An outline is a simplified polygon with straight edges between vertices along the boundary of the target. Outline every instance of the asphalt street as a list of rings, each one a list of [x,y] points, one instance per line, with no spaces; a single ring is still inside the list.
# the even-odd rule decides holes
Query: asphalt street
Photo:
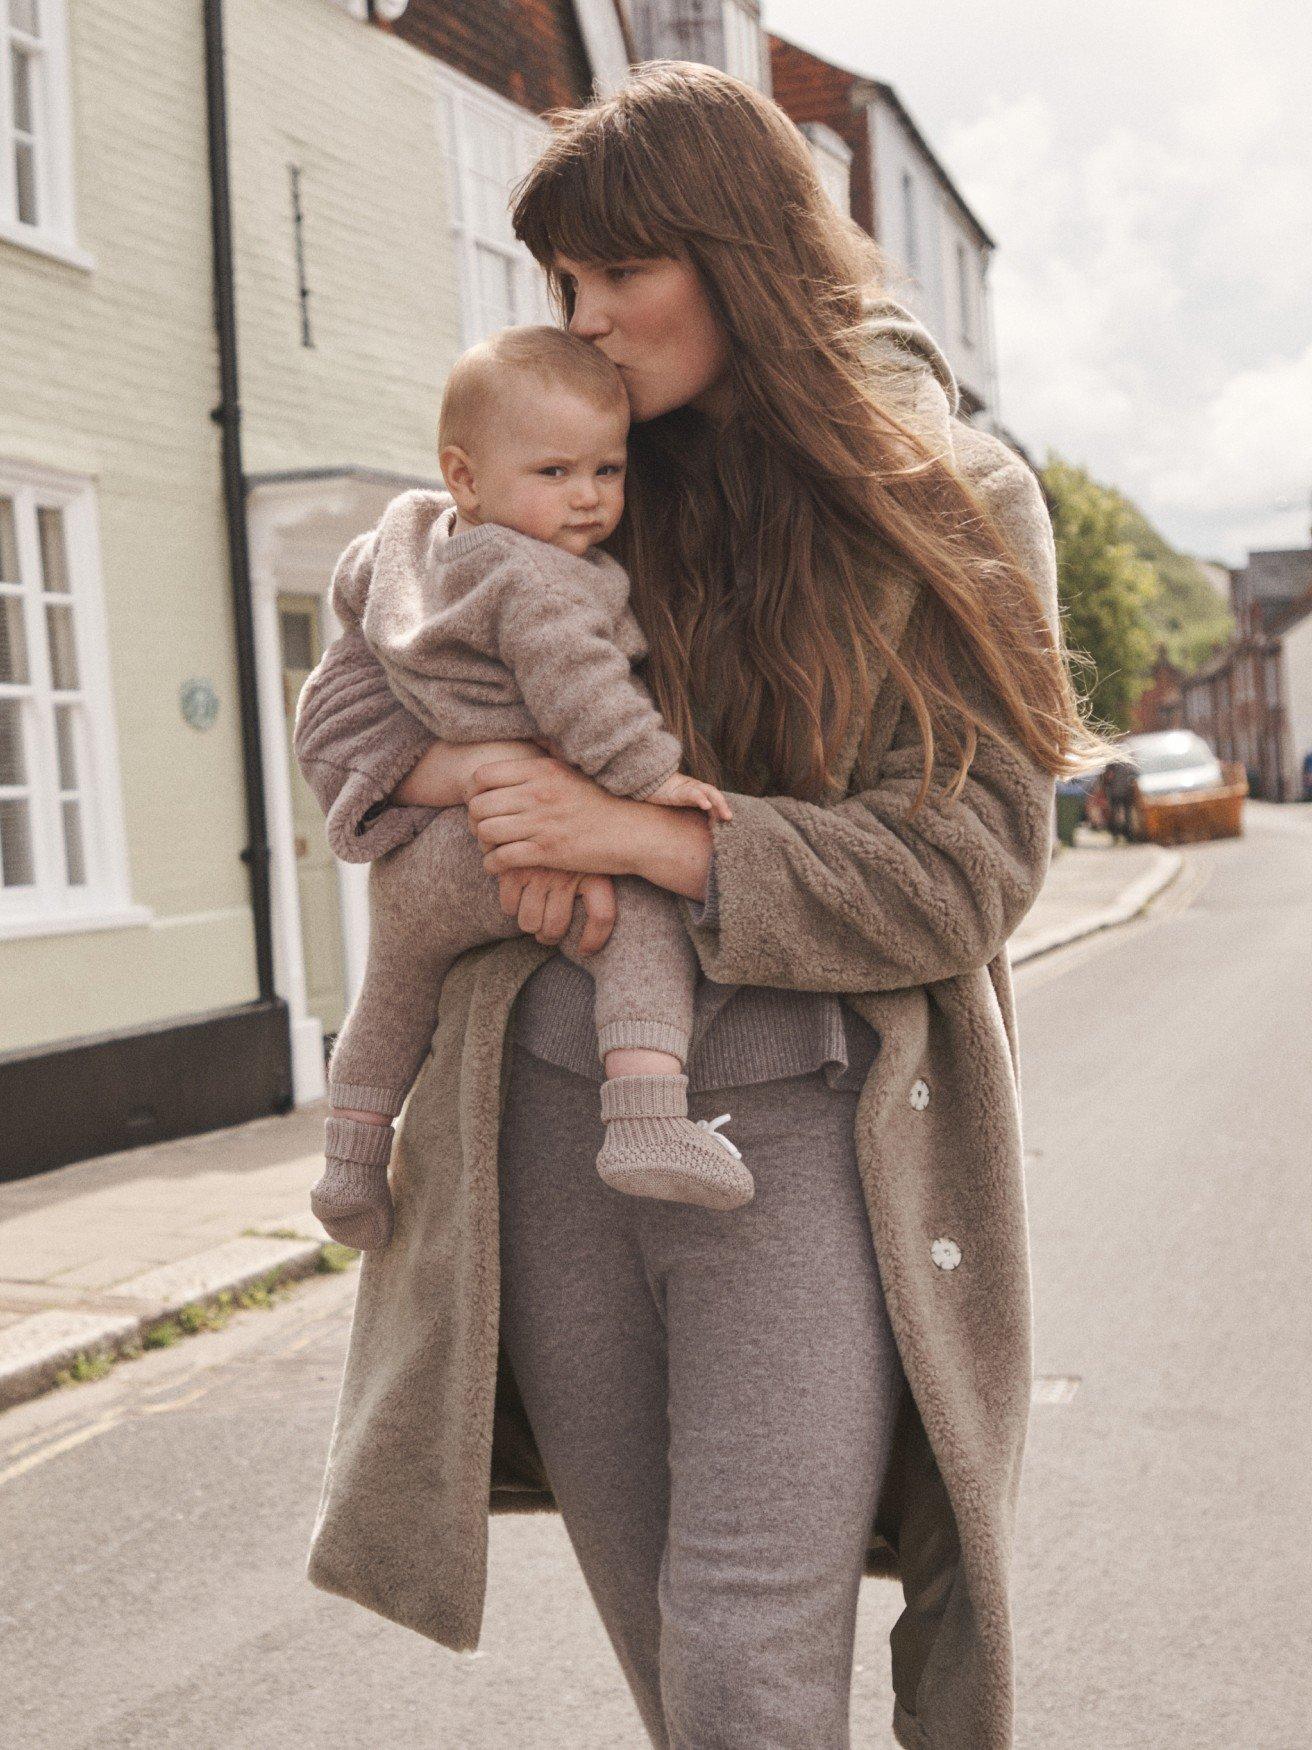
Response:
[[[1141,921],[1032,963],[1018,973],[1028,1189],[1034,1263],[1037,1375],[1014,1569],[1019,1691],[1017,1750],[1307,1750],[1312,1738],[1307,1642],[1312,1616],[1308,1266],[1312,1227],[1312,809],[1251,808],[1246,838],[1189,848],[1183,874]],[[0,1416],[0,1664],[6,1672],[0,1743],[35,1750],[207,1749],[279,1742],[466,1750],[640,1750],[644,1737],[557,1518],[494,1520],[488,1609],[481,1651],[463,1658],[307,1584],[302,1573],[344,1353],[355,1274],[310,1279],[278,1304]],[[897,1587],[874,1581],[863,1588],[853,1706],[853,1745],[889,1745],[888,1631],[901,1608]]]

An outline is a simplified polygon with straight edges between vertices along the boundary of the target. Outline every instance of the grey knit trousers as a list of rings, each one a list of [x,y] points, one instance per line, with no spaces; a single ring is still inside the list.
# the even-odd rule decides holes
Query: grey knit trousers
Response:
[[[757,1193],[752,1203],[728,1213],[622,1195],[591,1170],[603,1136],[594,1083],[514,1047],[500,1142],[502,1335],[565,1527],[653,1745],[676,1750],[846,1750],[858,1587],[904,1377],[887,1315],[856,1162],[853,1128],[858,1093],[829,1088],[823,1072],[689,1095],[691,1117],[733,1115],[725,1128],[752,1161]]]

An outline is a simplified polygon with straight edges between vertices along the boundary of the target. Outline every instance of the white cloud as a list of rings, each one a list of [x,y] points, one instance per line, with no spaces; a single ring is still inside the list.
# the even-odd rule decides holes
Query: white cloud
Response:
[[[1122,124],[1083,151],[1069,148],[1049,100],[1032,94],[954,131],[946,145],[996,228],[995,303],[1005,415],[1023,435],[1065,451],[1121,485],[1183,542],[1236,560],[1247,545],[1306,539],[1303,509],[1274,513],[1275,504],[1301,502],[1312,485],[1312,351],[1273,344],[1286,304],[1302,303],[1312,279],[1309,227],[1290,224],[1292,183],[1274,170],[1280,116],[1268,110],[1260,127],[1249,104],[1213,118],[1205,150],[1196,105],[1171,118],[1155,137]]]
[[[1312,481],[1312,205],[1308,195],[1312,116],[1299,75],[1312,58],[1312,13],[1290,1],[1102,0],[1075,13],[1037,0],[994,0],[989,8],[941,5],[932,36],[919,9],[873,17],[859,0],[766,0],[770,24],[832,58],[894,82],[999,245],[992,269],[1003,417],[1035,449],[1055,448],[1124,488],[1179,544],[1236,561],[1247,546],[1305,543]]]
[[[1178,452],[1162,463],[1151,483],[1152,498],[1172,512],[1203,519],[1215,516],[1219,507],[1238,524],[1264,529],[1287,529],[1292,520],[1305,540],[1312,496],[1312,347],[1311,343],[1298,359],[1274,361],[1233,376],[1200,411]]]

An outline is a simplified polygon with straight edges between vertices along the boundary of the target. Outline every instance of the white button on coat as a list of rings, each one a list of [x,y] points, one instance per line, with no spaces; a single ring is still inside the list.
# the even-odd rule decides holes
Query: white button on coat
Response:
[[[955,1269],[960,1263],[962,1254],[959,1245],[950,1237],[938,1237],[931,1244],[931,1255],[936,1266],[945,1270]]]
[[[909,1097],[911,1106],[916,1110],[922,1110],[929,1104],[930,1091],[927,1083],[922,1079],[918,1079],[911,1088]]]

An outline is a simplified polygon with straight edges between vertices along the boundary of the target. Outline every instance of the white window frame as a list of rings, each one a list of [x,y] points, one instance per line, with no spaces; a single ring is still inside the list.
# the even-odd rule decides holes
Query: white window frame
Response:
[[[37,0],[39,33],[35,38],[17,28],[14,0],[0,0],[0,238],[89,270],[95,262],[76,242],[73,188],[72,123],[66,0]],[[17,120],[13,112],[13,56],[20,45],[33,62],[33,129],[37,209],[34,221],[20,218],[15,144]]]
[[[112,708],[96,502],[91,481],[0,459],[0,496],[14,500],[28,673],[26,683],[0,683],[0,698],[19,698],[22,747],[30,794],[34,883],[20,887],[0,886],[0,939],[147,923],[151,910],[131,904],[116,727]],[[79,686],[63,701],[76,704],[75,743],[86,884],[70,887],[66,877],[62,836],[60,776],[39,551],[37,509],[50,506],[62,512]]]
[[[759,88],[764,89],[764,36],[758,8],[744,0],[722,0],[722,22],[725,71]]]
[[[439,139],[450,168],[451,224],[457,262],[464,346],[474,345],[500,324],[486,320],[479,282],[481,253],[505,263],[509,289],[507,316],[510,324],[555,322],[544,274],[525,246],[514,237],[509,218],[509,195],[512,184],[528,170],[549,136],[549,127],[535,112],[522,108],[448,68],[438,68],[437,122]],[[512,170],[507,180],[504,222],[494,226],[481,222],[477,171],[476,132],[480,124],[508,132]]]

